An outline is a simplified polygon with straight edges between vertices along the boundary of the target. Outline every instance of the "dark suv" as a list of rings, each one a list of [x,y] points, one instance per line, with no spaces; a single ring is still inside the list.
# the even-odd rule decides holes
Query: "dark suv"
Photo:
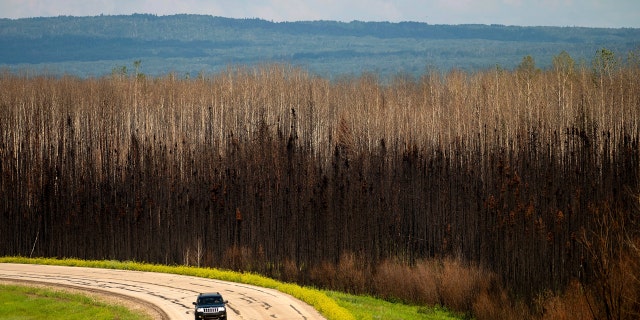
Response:
[[[195,320],[208,319],[226,319],[227,315],[226,304],[229,302],[224,300],[220,293],[202,293],[198,295],[197,301],[192,303],[195,307]]]

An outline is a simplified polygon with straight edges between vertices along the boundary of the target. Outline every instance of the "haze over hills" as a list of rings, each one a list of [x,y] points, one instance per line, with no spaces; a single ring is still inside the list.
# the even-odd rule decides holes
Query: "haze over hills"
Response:
[[[295,65],[324,76],[356,75],[365,72],[372,72],[387,76],[401,73],[417,75],[428,69],[448,70],[453,68],[471,71],[497,67],[511,69],[518,65],[526,55],[531,55],[539,67],[549,67],[553,57],[563,51],[568,52],[576,61],[589,64],[598,49],[607,48],[624,58],[629,51],[640,50],[640,29],[618,29],[567,27],[526,27],[495,25],[435,25],[413,22],[390,23],[353,21],[349,23],[329,21],[272,22],[259,19],[235,19],[202,15],[180,15],[162,16],[137,14],[120,16],[73,17],[65,16],[46,18],[0,19],[0,67],[15,71],[21,70],[82,76],[101,76],[117,70],[133,70],[135,61],[140,61],[140,72],[150,75],[160,75],[172,72],[182,76],[194,76],[200,73],[214,73],[233,65],[253,65],[269,63],[285,63]]]

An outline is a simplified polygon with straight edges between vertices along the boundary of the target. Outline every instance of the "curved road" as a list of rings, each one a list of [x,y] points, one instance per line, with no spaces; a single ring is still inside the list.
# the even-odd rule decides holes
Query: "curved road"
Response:
[[[175,319],[193,319],[193,303],[200,292],[219,291],[228,302],[228,320],[245,319],[279,319],[283,320],[294,319],[324,319],[317,311],[307,304],[276,290],[230,282],[187,276],[148,272],[90,268],[0,263],[0,280],[45,283],[53,287],[63,287],[90,291],[128,298],[135,303],[147,303],[161,309],[162,318]]]

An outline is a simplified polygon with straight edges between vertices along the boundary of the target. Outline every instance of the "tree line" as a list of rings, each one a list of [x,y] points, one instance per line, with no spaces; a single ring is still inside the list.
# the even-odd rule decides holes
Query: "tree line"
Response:
[[[268,61],[303,66],[312,72],[329,77],[373,71],[386,77],[401,70],[419,77],[424,73],[426,64],[444,70],[460,68],[470,71],[484,70],[498,64],[509,69],[515,68],[524,53],[535,56],[541,66],[549,67],[551,59],[558,47],[567,51],[578,61],[589,61],[596,50],[603,46],[619,52],[635,50],[640,38],[640,29],[625,28],[534,27],[491,25],[433,25],[415,22],[369,22],[355,21],[347,23],[331,21],[272,22],[259,19],[237,19],[199,15],[180,15],[158,16],[146,14],[82,17],[63,16],[0,20],[0,65],[17,72],[22,68],[30,68],[42,73],[69,74],[86,77],[107,75],[113,66],[140,59],[145,60],[145,73],[155,76],[162,76],[171,71],[181,74],[204,72],[222,72],[229,65],[258,65]]]

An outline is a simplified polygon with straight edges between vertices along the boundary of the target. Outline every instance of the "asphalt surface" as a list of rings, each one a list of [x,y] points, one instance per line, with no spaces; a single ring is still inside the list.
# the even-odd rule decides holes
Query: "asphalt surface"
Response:
[[[271,319],[287,320],[292,319],[325,319],[317,311],[307,304],[277,290],[230,282],[186,276],[150,272],[74,267],[0,263],[0,280],[30,284],[44,284],[51,287],[68,288],[111,296],[145,308],[161,319],[194,319],[192,303],[200,292],[220,292],[228,303],[228,319],[254,319],[258,320]]]

